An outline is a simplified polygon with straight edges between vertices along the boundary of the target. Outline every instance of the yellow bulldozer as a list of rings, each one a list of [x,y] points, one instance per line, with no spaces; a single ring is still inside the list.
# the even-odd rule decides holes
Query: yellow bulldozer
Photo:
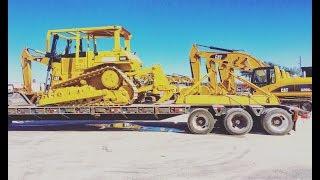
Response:
[[[247,85],[251,92],[251,94],[272,94],[278,97],[281,103],[285,104],[298,106],[305,110],[310,111],[312,110],[312,77],[293,77],[287,72],[276,66],[271,67],[262,61],[240,50],[233,50],[215,47],[193,44],[189,56],[191,67],[193,82],[200,82],[200,62],[201,58],[204,58],[207,71],[211,71],[216,72],[211,74],[210,79],[211,85],[202,87],[201,91],[205,93],[222,94],[237,94],[237,85],[236,80],[242,81]],[[234,74],[236,70],[249,73],[249,80]],[[209,51],[202,51],[199,47],[209,48]]]
[[[162,103],[170,100],[177,90],[176,86],[170,84],[170,82],[159,64],[149,68],[144,68],[140,59],[131,49],[130,43],[132,36],[130,32],[123,27],[119,26],[103,26],[96,27],[49,30],[46,37],[46,48],[45,52],[29,48],[23,49],[21,60],[25,93],[32,102],[40,106],[51,105],[122,105],[134,103]],[[44,92],[33,92],[31,86],[32,75],[31,62],[38,62],[47,66],[47,74]],[[111,40],[112,47],[109,49],[105,48]]]

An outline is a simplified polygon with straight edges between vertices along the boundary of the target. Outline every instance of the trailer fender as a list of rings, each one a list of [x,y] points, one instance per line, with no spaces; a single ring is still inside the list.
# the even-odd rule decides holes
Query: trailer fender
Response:
[[[214,115],[217,116],[221,116],[225,114],[226,114],[227,110],[225,106],[221,105],[213,105],[211,106],[214,112]]]
[[[261,113],[262,115],[265,109],[266,108],[260,105],[249,105],[249,110],[250,108],[251,112],[253,112],[254,115],[258,117],[261,116]]]

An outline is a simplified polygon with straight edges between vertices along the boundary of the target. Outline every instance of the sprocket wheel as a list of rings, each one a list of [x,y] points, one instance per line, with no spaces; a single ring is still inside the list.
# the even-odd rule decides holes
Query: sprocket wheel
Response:
[[[101,81],[103,85],[104,86],[108,89],[114,90],[119,88],[122,84],[123,80],[121,76],[115,71],[111,69],[107,70],[101,75]]]

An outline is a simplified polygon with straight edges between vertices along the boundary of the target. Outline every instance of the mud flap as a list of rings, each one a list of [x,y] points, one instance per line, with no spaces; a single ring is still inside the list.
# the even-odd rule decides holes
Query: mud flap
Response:
[[[293,128],[294,131],[296,131],[296,121],[294,121]]]
[[[298,119],[299,115],[298,117],[298,112],[296,109],[293,113],[293,124],[294,122],[293,126],[293,130],[296,131],[296,123]]]

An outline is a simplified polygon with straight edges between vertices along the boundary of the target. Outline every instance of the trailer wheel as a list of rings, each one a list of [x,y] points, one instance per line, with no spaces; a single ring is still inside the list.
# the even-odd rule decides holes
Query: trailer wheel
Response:
[[[263,129],[269,134],[272,135],[284,135],[288,133],[292,130],[293,126],[293,123],[291,115],[285,110],[278,108],[272,108],[268,110],[267,110],[265,114],[262,117],[261,121]]]
[[[234,135],[242,135],[247,133],[250,132],[253,126],[253,120],[251,116],[248,112],[244,110],[239,108],[234,108],[236,109],[229,109],[226,114],[226,115],[223,120],[225,129],[226,129],[229,134]]]
[[[210,133],[213,129],[216,121],[212,115],[208,110],[201,108],[193,110],[189,116],[188,121],[188,128],[191,133],[196,134],[206,134]]]

